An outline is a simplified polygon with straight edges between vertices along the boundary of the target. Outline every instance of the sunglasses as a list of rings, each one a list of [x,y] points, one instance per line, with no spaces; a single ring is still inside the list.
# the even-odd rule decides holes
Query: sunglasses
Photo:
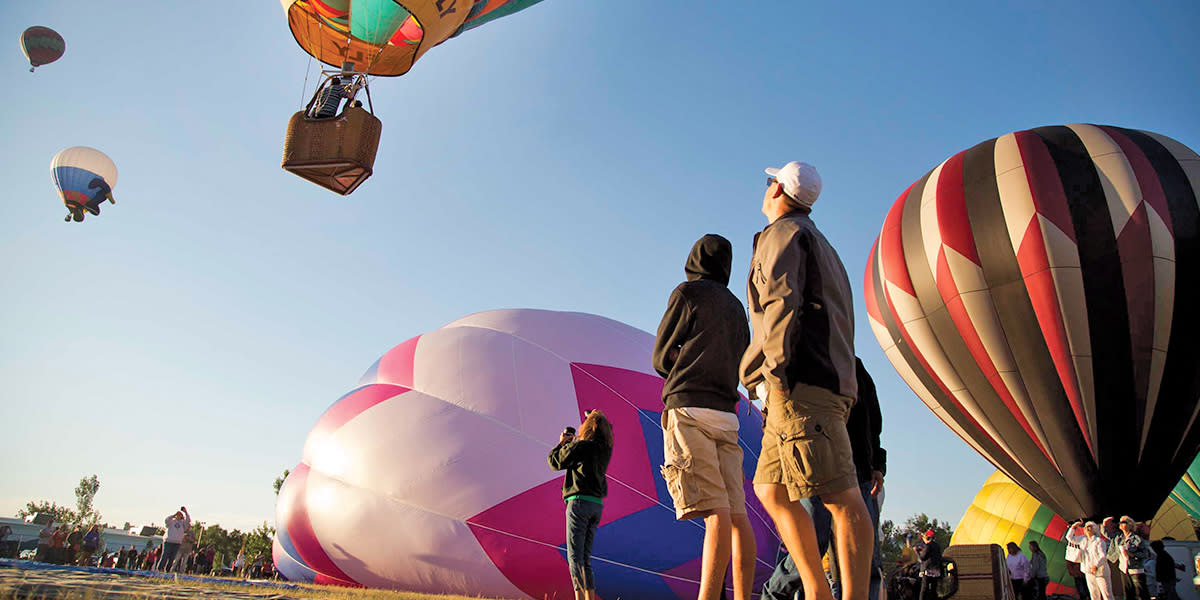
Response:
[[[767,186],[769,186],[776,182],[776,177],[768,176],[767,179]]]

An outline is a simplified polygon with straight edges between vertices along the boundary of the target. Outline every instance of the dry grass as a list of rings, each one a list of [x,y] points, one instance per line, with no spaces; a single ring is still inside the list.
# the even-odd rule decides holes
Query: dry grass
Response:
[[[285,587],[248,585],[240,580],[230,578],[227,583],[190,581],[89,573],[0,569],[0,600],[22,600],[41,599],[64,600],[180,600],[207,599],[258,600],[484,600],[479,597],[422,594],[407,592],[301,584]]]

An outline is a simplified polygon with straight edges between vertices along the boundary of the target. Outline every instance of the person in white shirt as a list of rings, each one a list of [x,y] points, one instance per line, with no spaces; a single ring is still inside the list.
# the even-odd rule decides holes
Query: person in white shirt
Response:
[[[1098,526],[1095,522],[1089,521],[1084,526],[1084,535],[1080,536],[1070,535],[1073,530],[1083,522],[1079,521],[1071,525],[1065,538],[1070,543],[1078,544],[1080,548],[1080,565],[1087,581],[1090,596],[1092,600],[1112,600],[1109,565],[1107,559],[1107,541],[1098,534]]]
[[[1010,541],[1007,545],[1008,556],[1006,561],[1015,593],[1020,600],[1029,600],[1029,583],[1032,574],[1030,561],[1021,551],[1019,545]]]
[[[171,564],[183,540],[184,536],[191,524],[191,519],[185,506],[180,508],[181,509],[165,519],[165,532],[163,538],[163,552],[156,566],[156,570],[166,570]]]

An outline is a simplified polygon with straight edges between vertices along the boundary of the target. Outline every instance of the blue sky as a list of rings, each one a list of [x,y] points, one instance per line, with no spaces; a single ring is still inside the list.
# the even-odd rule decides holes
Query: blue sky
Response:
[[[890,204],[913,181],[957,150],[1014,130],[1051,124],[1091,122],[1158,131],[1200,149],[1199,5],[1194,2],[954,3],[701,2],[626,0],[550,0],[433,48],[404,78],[375,80],[371,92],[384,129],[374,176],[349,198],[334,195],[279,169],[284,126],[312,90],[317,68],[293,42],[278,2],[61,1],[0,4],[0,38],[14,41],[0,59],[9,83],[0,90],[0,176],[7,185],[0,211],[0,514],[11,515],[28,500],[46,498],[71,505],[78,478],[95,473],[102,483],[96,504],[110,523],[157,521],[183,503],[200,519],[245,528],[274,518],[271,480],[299,459],[303,439],[317,418],[390,346],[469,313],[495,308],[526,307],[592,312],[653,332],[694,239],[714,231],[735,243],[734,291],[742,298],[752,235],[762,227],[763,168],[799,158],[818,166],[826,185],[813,216],[839,250],[859,294],[866,257]],[[992,468],[932,415],[896,375],[871,335],[859,297],[857,347],[879,384],[890,461],[884,517],[901,520],[918,511],[956,523]],[[47,165],[57,151],[76,144],[100,148],[118,164],[117,204],[80,225],[64,223]],[[30,24],[54,27],[68,41],[64,59],[30,74],[15,41]]]

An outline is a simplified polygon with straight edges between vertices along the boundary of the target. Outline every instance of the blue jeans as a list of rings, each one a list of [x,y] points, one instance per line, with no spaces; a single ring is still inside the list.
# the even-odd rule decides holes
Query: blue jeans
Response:
[[[180,543],[164,542],[162,554],[153,569],[161,571],[170,566],[180,546]]]
[[[777,556],[777,567],[764,586],[762,592],[762,600],[791,600],[804,597],[801,578],[790,555],[786,553],[785,548],[781,543]],[[873,525],[874,539],[869,590],[869,600],[878,600],[882,574],[882,560],[878,538],[879,514],[879,506],[877,500],[870,492],[873,485],[872,480],[859,485]],[[822,557],[828,548],[832,534],[832,516],[818,497],[799,501],[813,518],[818,544],[818,552]]]
[[[591,556],[595,532],[598,527],[602,512],[602,505],[591,501],[575,499],[568,502],[566,510],[567,554],[574,590],[590,590],[596,588],[591,564]]]

